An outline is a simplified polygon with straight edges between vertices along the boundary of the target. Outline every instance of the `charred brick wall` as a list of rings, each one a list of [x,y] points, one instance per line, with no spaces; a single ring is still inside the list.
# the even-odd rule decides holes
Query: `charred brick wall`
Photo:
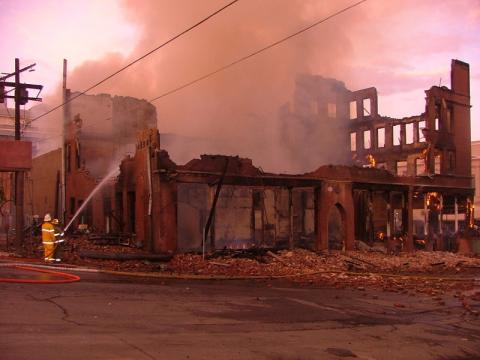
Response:
[[[426,91],[426,99],[425,112],[417,116],[400,119],[386,117],[378,115],[378,102],[376,90],[373,88],[352,92],[350,99],[350,149],[352,157],[352,164],[360,166],[373,166],[386,169],[400,176],[441,175],[471,177],[470,120],[469,65],[457,60],[452,60],[451,79],[452,84],[451,88],[434,86]],[[374,158],[375,164],[368,160],[370,155]]]
[[[333,182],[325,181],[320,188],[318,188],[316,193],[318,210],[317,211],[317,227],[318,227],[316,248],[324,250],[332,248],[328,240],[332,238],[328,231],[332,231],[330,224],[332,214],[336,211],[340,212],[341,222],[340,226],[342,230],[344,243],[339,250],[352,250],[354,247],[354,209],[352,193],[352,184],[349,182]]]

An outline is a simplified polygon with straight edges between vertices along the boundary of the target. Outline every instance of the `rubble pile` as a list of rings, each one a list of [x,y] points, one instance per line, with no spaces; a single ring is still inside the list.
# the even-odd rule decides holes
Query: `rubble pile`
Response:
[[[430,274],[444,275],[480,273],[480,258],[475,258],[444,252],[424,252],[420,251],[411,254],[403,253],[398,256],[392,256],[379,253],[353,251],[346,253],[318,253],[301,249],[281,251],[275,254],[269,251],[263,256],[253,259],[230,256],[211,258],[204,261],[200,255],[184,254],[176,255],[170,263],[169,268],[172,272],[194,274],[224,275],[235,276],[287,276],[323,272],[337,273],[342,272],[401,275]]]
[[[207,256],[205,260],[198,254],[176,254],[168,264],[145,260],[101,260],[82,257],[82,251],[96,251],[107,254],[137,254],[147,256],[151,254],[143,250],[126,246],[96,244],[87,238],[78,238],[67,242],[63,254],[64,261],[68,263],[95,266],[103,269],[127,271],[161,271],[173,274],[236,277],[293,277],[297,282],[325,281],[332,285],[339,283],[388,283],[388,287],[395,287],[403,275],[410,277],[417,275],[437,277],[446,276],[472,276],[480,273],[480,258],[471,257],[447,252],[432,252],[418,251],[414,253],[401,253],[398,257],[377,252],[359,251],[329,253],[325,252],[315,252],[303,249],[285,250],[274,252],[263,249],[254,249],[239,251],[221,251]]]
[[[97,244],[86,237],[80,237],[70,240],[64,245],[62,258],[65,263],[99,268],[104,270],[146,272],[161,270],[163,264],[153,263],[148,261],[130,260],[123,261],[115,260],[108,260],[92,259],[80,256],[82,251],[96,251],[100,253],[111,254],[132,254],[149,255],[149,253],[140,249],[127,246],[111,245],[103,245]]]
[[[380,288],[387,291],[409,294],[422,293],[437,297],[449,292],[462,292],[474,289],[475,284],[474,275],[480,275],[480,259],[443,252],[419,252],[394,256],[377,253],[356,251],[345,253],[317,253],[300,249],[289,251],[281,251],[276,254],[268,252],[259,259],[224,257],[203,260],[200,255],[185,254],[175,256],[168,266],[166,270],[176,274],[207,275],[211,276],[285,278],[304,286],[310,285],[363,290],[368,287]]]
[[[384,272],[396,274],[415,274],[419,273],[442,274],[453,274],[462,272],[462,274],[471,273],[478,273],[480,270],[480,258],[471,257],[450,252],[430,251],[418,251],[414,253],[401,253],[397,256],[386,255],[376,252],[363,252],[357,251],[355,252],[349,252],[347,256],[364,263],[368,266],[376,268],[380,272]]]
[[[69,239],[66,244],[65,250],[72,252],[77,252],[80,250],[89,250],[102,252],[107,253],[128,253],[132,254],[137,253],[149,254],[145,251],[134,247],[117,245],[109,245],[99,244],[85,236],[86,237],[78,237],[73,239]]]
[[[315,252],[303,249],[285,250],[274,252],[267,249],[221,250],[206,256],[205,261],[200,254],[176,254],[169,262],[150,260],[152,254],[140,249],[127,246],[98,244],[84,236],[67,241],[63,248],[63,259],[65,263],[102,269],[129,272],[150,272],[183,277],[198,276],[204,277],[251,278],[263,279],[286,278],[302,286],[324,286],[364,290],[369,287],[379,288],[388,291],[411,294],[426,293],[435,298],[447,293],[459,293],[475,290],[475,279],[480,277],[480,258],[445,252],[436,252],[418,251],[414,253],[401,253],[397,256],[372,251],[328,252]],[[126,254],[138,255],[139,259],[134,260],[106,259],[96,259],[82,255],[89,251],[110,256]],[[32,246],[32,255],[41,259],[43,252],[42,245]]]

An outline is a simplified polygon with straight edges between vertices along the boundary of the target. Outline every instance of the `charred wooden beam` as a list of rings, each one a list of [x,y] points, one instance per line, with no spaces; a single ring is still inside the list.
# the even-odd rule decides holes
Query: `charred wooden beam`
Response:
[[[142,254],[120,253],[106,253],[86,250],[82,250],[78,253],[80,257],[87,258],[95,259],[112,260],[118,260],[122,261],[133,260],[144,260],[162,262],[166,262],[170,261],[174,256],[170,254]]]
[[[225,177],[226,174],[228,169],[229,159],[227,156],[225,159],[225,164],[223,172],[221,177],[218,183],[213,201],[205,227],[204,232],[202,247],[203,249],[203,253],[204,255],[205,245],[206,239],[207,239],[211,224],[214,214],[216,206]]]

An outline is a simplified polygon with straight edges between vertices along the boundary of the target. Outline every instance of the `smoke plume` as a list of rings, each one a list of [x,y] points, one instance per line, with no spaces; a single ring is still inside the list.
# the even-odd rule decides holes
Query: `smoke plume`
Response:
[[[339,74],[351,50],[346,37],[342,33],[342,25],[352,20],[352,15],[344,14],[338,18],[266,52],[201,82],[155,102],[157,109],[159,130],[163,133],[172,133],[195,139],[177,145],[173,140],[169,145],[172,158],[182,163],[202,153],[223,153],[252,158],[256,164],[268,170],[287,171],[291,168],[285,161],[279,140],[277,114],[279,107],[291,99],[296,74],[309,73],[314,64],[315,71],[333,75]],[[133,96],[148,100],[262,47],[344,7],[348,1],[339,1],[327,5],[312,1],[269,0],[260,2],[241,1],[185,36],[150,56],[100,87],[94,92]],[[142,36],[134,52],[126,59],[117,54],[110,54],[98,61],[86,62],[69,74],[69,87],[76,90],[85,88],[106,75],[166,40],[221,6],[225,1],[144,1],[140,2],[127,0],[123,4],[128,19],[142,27]],[[319,164],[327,160],[319,158]]]
[[[413,16],[426,27],[429,23],[420,21],[424,16],[435,22],[446,17],[428,10],[433,6],[445,10],[449,7],[430,0],[420,3],[409,0],[387,2],[370,1],[336,17],[280,45],[212,77],[155,102],[160,132],[183,136],[187,141],[177,142],[171,137],[167,147],[174,161],[182,163],[203,153],[220,153],[252,158],[255,164],[271,171],[284,172],[314,169],[302,167],[304,152],[297,158],[288,157],[280,136],[281,124],[278,120],[279,108],[292,99],[296,75],[301,74],[316,74],[344,81],[351,90],[376,85],[374,81],[383,79],[388,92],[395,92],[388,79],[405,80],[404,74],[390,73],[387,66],[392,65],[408,70],[400,55],[410,46],[420,54],[428,51],[428,36],[414,40],[405,28],[406,35],[399,36],[395,52],[384,54],[381,49],[392,39],[381,32],[400,35],[400,26]],[[294,32],[351,4],[353,1],[279,0],[242,0],[194,30],[148,57],[97,88],[93,92],[142,98],[148,100],[201,76]],[[127,58],[112,52],[99,60],[86,62],[69,73],[68,86],[75,91],[82,90],[165,41],[224,5],[227,1],[155,0],[126,0],[121,3],[127,20],[141,28],[141,36],[133,52]],[[323,148],[320,142],[312,154],[319,165],[329,162],[332,147]],[[429,88],[431,77],[420,77],[427,85],[412,77],[412,85],[418,88]],[[469,7],[466,0],[460,7]],[[411,28],[419,29],[414,23]]]

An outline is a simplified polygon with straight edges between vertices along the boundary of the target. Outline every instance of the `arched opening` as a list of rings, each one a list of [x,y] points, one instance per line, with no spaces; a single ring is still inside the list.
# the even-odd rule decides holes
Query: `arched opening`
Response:
[[[328,250],[345,250],[345,211],[341,205],[337,203],[330,209],[328,219]]]

